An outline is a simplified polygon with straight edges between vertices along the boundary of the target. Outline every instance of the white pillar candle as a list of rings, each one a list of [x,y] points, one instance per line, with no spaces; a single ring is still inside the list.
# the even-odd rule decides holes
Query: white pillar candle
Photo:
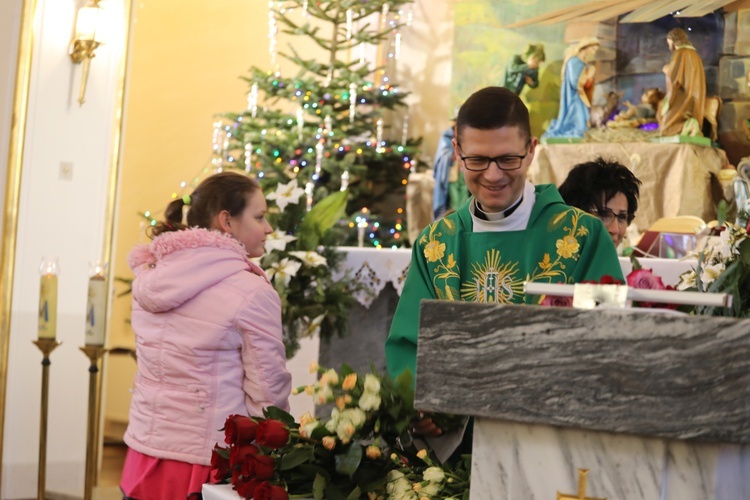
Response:
[[[378,118],[376,126],[376,152],[382,152],[383,132],[383,118]]]
[[[257,83],[253,83],[250,91],[248,95],[248,109],[251,111],[251,115],[254,119],[257,115],[257,108],[258,102],[259,88]]]
[[[88,286],[88,294],[86,315],[85,344],[91,346],[103,346],[105,342],[105,330],[107,283],[105,275],[106,266],[99,261],[90,264],[90,274]]]
[[[38,339],[50,339],[54,340],[56,336],[56,327],[58,284],[58,267],[56,258],[43,258],[40,267],[40,295],[39,302],[38,335]]]
[[[350,94],[349,98],[350,104],[349,111],[349,115],[350,123],[354,122],[356,107],[357,97],[357,83],[351,82],[349,88]]]

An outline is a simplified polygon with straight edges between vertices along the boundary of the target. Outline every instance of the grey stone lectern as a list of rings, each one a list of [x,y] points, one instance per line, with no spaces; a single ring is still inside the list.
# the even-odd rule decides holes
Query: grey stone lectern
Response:
[[[475,416],[472,462],[471,499],[550,500],[565,498],[624,500],[733,500],[750,498],[750,320],[688,316],[641,309],[599,309],[591,310],[452,302],[426,301],[422,303],[417,362],[415,407],[421,410]]]

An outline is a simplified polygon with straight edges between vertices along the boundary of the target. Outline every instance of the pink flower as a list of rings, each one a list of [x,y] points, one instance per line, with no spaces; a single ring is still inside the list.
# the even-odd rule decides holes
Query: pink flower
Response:
[[[546,295],[540,305],[544,306],[565,307],[572,307],[573,302],[573,298],[571,297],[558,296]]]
[[[674,290],[673,286],[665,286],[661,278],[653,273],[650,269],[643,269],[633,270],[626,278],[628,286],[635,288],[659,290]],[[666,304],[646,302],[638,302],[633,304],[638,307],[651,308],[674,309],[678,308],[676,304]]]
[[[628,286],[635,288],[661,290],[667,289],[660,277],[653,274],[651,270],[642,268],[631,272],[626,278]]]

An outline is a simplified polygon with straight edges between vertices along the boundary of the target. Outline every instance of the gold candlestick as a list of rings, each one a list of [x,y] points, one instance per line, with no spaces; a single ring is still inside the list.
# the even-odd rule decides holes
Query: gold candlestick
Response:
[[[99,426],[101,401],[100,397],[100,390],[99,363],[107,349],[102,346],[92,345],[87,345],[79,348],[86,354],[90,361],[89,374],[90,372],[89,387],[87,438],[85,480],[84,500],[91,500],[93,488],[96,484],[98,460]]]
[[[37,496],[38,500],[45,500],[46,468],[47,430],[48,405],[49,387],[49,369],[51,362],[49,358],[52,351],[62,343],[52,338],[41,338],[33,341],[43,354],[42,367],[42,380],[41,403],[39,452],[38,481],[38,491]]]

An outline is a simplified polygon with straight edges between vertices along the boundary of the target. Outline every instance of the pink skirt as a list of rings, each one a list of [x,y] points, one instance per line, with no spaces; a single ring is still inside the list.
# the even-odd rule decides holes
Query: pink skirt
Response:
[[[181,500],[201,498],[202,485],[209,481],[211,466],[197,465],[174,460],[158,459],[138,452],[132,449],[128,448],[123,469],[120,487],[126,498],[141,500]]]

